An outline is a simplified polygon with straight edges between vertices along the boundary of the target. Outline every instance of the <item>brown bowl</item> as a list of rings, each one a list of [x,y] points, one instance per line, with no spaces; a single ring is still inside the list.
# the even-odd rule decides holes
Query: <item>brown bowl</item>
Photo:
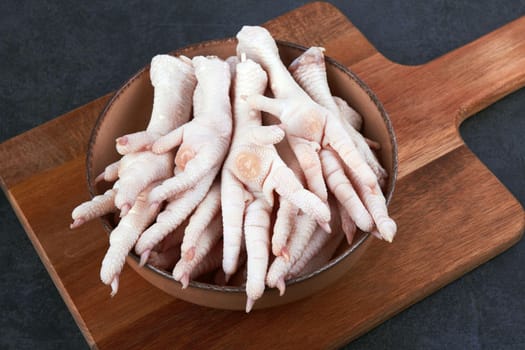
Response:
[[[107,189],[108,184],[95,184],[94,179],[109,164],[121,158],[115,150],[115,138],[133,132],[145,129],[151,113],[153,100],[153,90],[149,76],[149,65],[132,77],[117,91],[97,120],[91,135],[87,156],[87,174],[89,190],[92,196],[102,193]],[[380,157],[380,161],[390,175],[386,189],[387,204],[393,193],[397,172],[397,150],[395,137],[390,120],[382,105],[372,91],[353,73],[342,65],[327,57],[326,62],[328,78],[332,93],[344,99],[363,116],[363,134],[370,139],[378,141],[382,145]],[[265,308],[285,304],[311,295],[325,288],[348,272],[353,264],[360,258],[370,241],[369,234],[359,233],[350,247],[344,242],[332,260],[325,266],[307,275],[287,281],[286,293],[281,297],[276,289],[267,289],[262,297],[255,304],[254,308]],[[186,289],[182,289],[180,283],[174,280],[171,274],[151,266],[138,267],[139,257],[131,251],[127,259],[128,264],[140,275],[158,288],[175,297],[192,303],[215,308],[237,310],[245,310],[246,297],[244,287],[225,287],[197,281],[192,281]],[[201,43],[184,48],[173,53],[175,55],[183,54],[189,57],[200,55],[215,55],[224,59],[235,54],[236,39],[230,38]],[[281,57],[286,66],[307,48],[285,42],[278,42]],[[115,227],[111,217],[103,218],[105,229],[109,232]]]

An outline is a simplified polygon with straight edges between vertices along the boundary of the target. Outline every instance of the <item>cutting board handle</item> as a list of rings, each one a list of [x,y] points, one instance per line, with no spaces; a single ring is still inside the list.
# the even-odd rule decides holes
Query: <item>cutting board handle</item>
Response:
[[[470,43],[425,64],[414,66],[408,66],[394,63],[376,51],[367,49],[367,57],[358,57],[350,47],[369,47],[368,41],[362,34],[356,35],[353,28],[352,42],[345,45],[340,42],[336,45],[347,50],[337,50],[333,43],[327,43],[336,59],[342,60],[366,82],[376,94],[384,105],[392,120],[399,145],[399,176],[401,177],[465,144],[459,133],[459,126],[463,120],[473,115],[501,98],[525,85],[525,16],[514,21]]]
[[[364,59],[353,54],[349,58],[347,53],[337,51],[338,58],[343,59],[381,96],[404,96],[415,102],[414,107],[424,104],[426,108],[438,111],[442,118],[451,119],[456,128],[465,119],[510,93],[525,85],[525,16],[524,16],[464,46],[450,52],[425,64],[414,66],[400,65],[389,60],[378,52],[370,52],[368,40],[362,35],[352,35],[352,46],[367,48],[368,56]],[[402,82],[395,81],[402,77]],[[387,103],[388,99],[382,101]]]
[[[456,111],[454,116],[456,127],[465,119],[510,93],[517,90],[525,85],[525,16],[524,16],[470,43],[420,67],[432,73],[432,79],[441,86],[440,90],[444,92],[450,108]]]

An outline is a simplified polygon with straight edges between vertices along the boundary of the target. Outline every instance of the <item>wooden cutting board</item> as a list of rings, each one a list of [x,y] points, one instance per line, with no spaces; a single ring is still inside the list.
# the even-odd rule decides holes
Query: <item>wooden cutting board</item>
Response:
[[[90,130],[109,97],[105,96],[5,142],[0,145],[0,174],[3,188],[43,262],[91,347],[100,349],[149,348],[160,349],[177,347],[192,348],[331,348],[341,346],[508,248],[519,240],[524,230],[525,214],[521,206],[495,177],[465,146],[458,132],[460,122],[505,95],[525,85],[525,17],[427,64],[413,67],[395,64],[378,53],[354,26],[336,8],[324,3],[311,3],[264,24],[277,38],[307,45],[325,46],[328,55],[351,67],[376,93],[391,116],[399,145],[399,177],[390,210],[399,227],[399,232],[392,246],[376,240],[346,277],[318,295],[283,307],[245,313],[208,309],[177,300],[150,285],[128,267],[123,272],[120,291],[115,298],[110,298],[108,288],[99,281],[99,266],[108,244],[102,225],[95,220],[72,233],[68,228],[72,207],[89,198],[85,176],[85,154]]]

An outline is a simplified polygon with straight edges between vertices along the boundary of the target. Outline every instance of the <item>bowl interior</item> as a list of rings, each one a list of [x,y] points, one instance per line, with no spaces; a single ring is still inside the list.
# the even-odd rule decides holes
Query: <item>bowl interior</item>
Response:
[[[149,77],[149,66],[146,66],[123,85],[115,94],[99,117],[92,132],[87,155],[87,170],[88,184],[91,195],[97,195],[108,189],[112,185],[104,183],[95,184],[94,179],[106,166],[120,158],[115,149],[115,139],[123,135],[145,129],[151,113],[153,100],[153,90]],[[381,149],[378,155],[381,163],[389,173],[389,177],[385,193],[388,202],[391,198],[397,172],[397,151],[394,133],[389,119],[381,104],[367,86],[347,68],[327,57],[326,62],[328,79],[333,95],[341,97],[364,117],[362,133],[367,137],[380,143]],[[172,291],[171,284],[179,288],[173,294],[184,299],[204,305],[226,308],[243,309],[244,304],[236,305],[237,301],[227,304],[202,302],[202,289],[218,292],[244,293],[244,287],[225,287],[194,281],[187,290],[181,291],[178,283],[167,273],[149,266],[136,270],[153,283],[168,292]],[[315,277],[323,272],[329,274],[331,270],[340,270],[338,274],[343,273],[344,268],[332,269],[357,249],[368,238],[367,234],[359,233],[350,247],[344,242],[328,265],[308,275],[287,282],[287,292],[297,299],[307,295],[308,291],[298,292],[290,291],[290,286]],[[191,57],[198,55],[215,55],[224,59],[235,54],[236,40],[232,38],[201,43],[176,51],[174,55],[182,54]],[[286,66],[306,49],[292,43],[278,42],[281,57]],[[103,219],[106,229],[110,232],[114,226],[113,218],[109,216]],[[137,256],[132,251],[130,254],[132,266],[136,267]],[[320,278],[316,286],[334,280],[334,278]],[[270,302],[266,305],[282,303],[286,297],[275,303]],[[265,303],[257,302],[264,307]],[[191,296],[192,290],[195,297]],[[266,298],[266,292],[262,299]]]

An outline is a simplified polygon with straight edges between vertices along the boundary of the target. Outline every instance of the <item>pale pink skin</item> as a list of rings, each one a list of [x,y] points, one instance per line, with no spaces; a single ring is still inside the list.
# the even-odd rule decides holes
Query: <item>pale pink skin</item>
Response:
[[[104,194],[95,196],[89,201],[84,202],[75,208],[72,213],[73,222],[70,226],[71,230],[80,226],[84,223],[95,218],[117,211],[114,201],[116,193],[116,190],[113,188],[105,192]]]
[[[175,266],[173,270],[173,278],[181,283],[183,289],[187,287],[191,278],[202,273],[207,264],[213,264],[213,261],[206,261],[209,254],[222,236],[222,224],[220,219],[221,217],[219,213],[210,221],[208,226],[204,229],[194,247],[189,251],[182,255],[180,259]],[[199,268],[197,267],[202,264],[206,264]],[[208,258],[214,258],[212,256]]]
[[[341,228],[346,237],[347,241],[348,244],[351,245],[353,241],[357,228],[355,223],[340,202],[337,202],[337,206],[340,216],[341,224]]]
[[[288,279],[306,275],[315,271],[323,267],[333,258],[336,251],[340,245],[345,235],[348,243],[350,245],[355,233],[355,223],[353,226],[345,228],[345,223],[341,223],[344,235],[336,231],[334,234],[327,238],[326,236],[320,236],[312,237],[310,242],[308,244],[308,248],[303,255],[294,265],[289,271],[286,277]],[[341,219],[345,218],[343,213]],[[339,205],[338,210],[342,209]]]
[[[113,182],[117,180],[118,178],[118,172],[120,164],[120,160],[119,160],[107,166],[104,171],[95,178],[95,183],[97,183],[103,180],[107,182]]]
[[[340,160],[334,152],[330,150],[322,150],[320,153],[320,157],[326,182],[337,200],[345,209],[348,214],[360,229],[368,232],[374,228],[374,223],[372,217],[360,199],[352,184],[345,173],[344,167]]]
[[[208,57],[196,56],[193,61],[198,82],[193,96],[194,106],[194,119],[188,123],[162,137],[153,144],[152,150],[160,154],[180,145],[175,160],[176,167],[174,176],[166,180],[152,191],[149,196],[150,203],[157,203],[169,199],[166,208],[159,216],[156,223],[143,233],[136,245],[135,250],[141,257],[141,263],[145,264],[152,248],[162,240],[170,232],[176,229],[193,211],[205,197],[222,164],[230,143],[232,130],[231,107],[229,98],[230,76],[230,69],[227,63],[215,57]],[[218,206],[218,201],[215,201],[215,210]]]
[[[206,177],[192,188],[182,193],[169,202],[161,213],[157,217],[156,222],[143,232],[135,246],[135,252],[142,257],[140,263],[142,266],[147,262],[151,250],[169,234],[178,228],[191,214],[207,194],[214,178]]]
[[[159,204],[147,203],[146,198],[158,181],[172,175],[173,154],[169,153],[159,155],[144,149],[145,138],[149,143],[153,137],[167,133],[190,118],[191,102],[186,102],[185,96],[192,94],[196,82],[191,63],[187,60],[164,55],[153,57],[150,73],[151,80],[154,87],[154,101],[151,118],[146,131],[123,137],[117,140],[117,148],[124,156],[118,161],[108,166],[96,180],[117,181],[111,190],[100,196],[96,196],[90,202],[81,204],[73,213],[73,228],[88,220],[119,208],[122,219],[110,235],[110,247],[102,263],[101,278],[104,283],[112,286],[112,296],[118,291],[119,275],[127,255],[143,231],[157,216]]]
[[[231,56],[227,58],[226,61],[228,63],[230,70],[231,80],[233,81],[235,80],[236,68],[237,64],[240,62],[240,58],[236,56]]]
[[[231,141],[232,127],[231,106],[229,97],[230,79],[230,67],[226,62],[216,57],[207,57],[197,56],[192,60],[198,82],[193,97],[193,108],[194,118],[190,121],[157,140],[152,146],[152,150],[157,154],[163,154],[179,146],[175,160],[175,164],[181,171],[177,175],[166,180],[151,193],[149,201],[158,202],[165,200],[193,187],[204,177],[214,177],[218,172],[227,153]]]
[[[291,208],[286,205],[280,207],[278,211],[272,239],[272,248],[276,257],[273,263],[271,264],[267,274],[266,283],[269,287],[277,287],[282,295],[285,290],[285,281],[290,270],[302,256],[317,226],[315,222],[307,216],[299,214]],[[336,211],[339,212],[341,222],[340,226],[347,238],[348,243],[351,243],[356,231],[356,225],[350,217],[344,207],[336,200],[337,209],[332,206],[332,220],[336,219]],[[304,176],[292,151],[286,142],[282,142],[276,146],[281,156],[294,172],[298,178],[304,181]],[[279,224],[280,217],[286,217],[286,224],[289,225],[289,233],[281,235],[281,231],[276,229]],[[338,223],[330,224],[338,231]],[[270,123],[273,121],[267,116],[266,121]],[[291,214],[291,222],[288,222],[288,218]],[[307,263],[307,258],[305,258],[303,263]]]
[[[280,290],[280,294],[283,295],[285,288],[285,280],[288,273],[292,267],[301,257],[310,241],[310,239],[317,226],[314,220],[303,214],[304,215],[298,215],[295,219],[295,224],[286,247],[286,253],[276,257],[272,264],[271,264],[266,277],[266,284],[270,287],[276,287]],[[328,236],[328,234],[319,229],[322,234]]]
[[[190,96],[192,96],[196,85],[196,79],[192,63],[190,59],[183,56],[175,57],[168,55],[157,55],[152,60],[150,68],[150,76],[152,84],[154,87],[154,98],[151,118],[146,130],[123,136],[117,139],[116,144],[117,151],[122,155],[148,149],[157,139],[185,123],[189,120],[192,103]]]
[[[288,271],[301,256],[312,234],[317,226],[316,222],[309,217],[300,212],[285,199],[281,198],[274,227],[272,239],[272,251],[276,257],[269,268],[266,280],[266,284],[270,287],[278,287],[283,294],[284,292],[284,280]],[[284,141],[275,146],[281,157],[292,170],[299,180],[304,184],[305,182],[305,177],[295,156],[287,141]],[[265,120],[270,123],[272,122],[271,117],[266,115]]]
[[[336,96],[332,96],[338,108],[341,121],[346,131],[356,135],[352,131],[347,128],[351,127],[357,131],[361,130],[363,121],[361,115],[351,108],[345,100]],[[368,152],[362,145],[360,141],[358,141],[361,145],[357,144],[361,153],[367,160],[372,169],[375,171],[381,186],[383,186],[383,182],[388,175],[379,163],[374,153],[370,156],[362,153],[364,152]],[[369,139],[361,135],[371,150],[376,151],[381,149],[380,143]],[[370,162],[376,162],[376,165]]]
[[[272,253],[276,256],[282,256],[286,259],[289,259],[289,249],[286,248],[289,237],[295,226],[295,221],[298,214],[298,209],[290,202],[284,198],[280,198],[279,203],[279,207],[273,230],[271,241]],[[315,224],[315,220],[311,219]]]
[[[283,256],[283,258],[288,259],[289,257],[289,250],[287,247],[287,243],[297,223],[296,221],[300,210],[289,201],[284,198],[280,198],[272,238],[272,251],[275,256]],[[275,146],[279,155],[292,171],[300,182],[304,185],[306,184],[306,179],[297,159],[294,154],[289,144],[288,140],[284,140]],[[274,124],[276,119],[270,115],[264,113],[263,123]]]
[[[362,117],[343,100],[335,97],[331,94],[327,79],[325,62],[323,53],[324,49],[319,47],[311,47],[300,56],[290,65],[289,70],[294,78],[298,83],[309,95],[313,100],[330,111],[330,115],[339,119],[349,138],[352,140],[362,157],[374,172],[379,182],[384,182],[388,175],[371,150],[365,138],[359,133],[354,125],[359,126],[362,122]]]
[[[345,235],[338,233],[337,234],[331,235],[328,240],[321,248],[316,255],[309,260],[305,262],[301,261],[298,262],[298,266],[305,264],[295,277],[302,276],[309,274],[319,269],[328,264],[331,259],[332,259],[335,252],[343,240]]]
[[[123,217],[133,205],[139,193],[152,183],[172,176],[173,153],[158,155],[146,150],[145,139],[149,142],[155,137],[166,133],[189,120],[191,108],[191,101],[180,96],[191,96],[196,83],[192,65],[187,60],[166,55],[157,55],[152,60],[150,74],[151,80],[154,87],[154,102],[151,117],[146,131],[140,132],[117,139],[117,148],[124,156],[118,161],[107,166],[103,172],[94,180],[97,182],[103,180],[110,182],[119,180],[114,186],[110,199],[108,191],[102,198],[98,196],[92,199],[92,204],[83,204],[73,211],[74,222],[72,228],[77,227],[86,221],[113,211],[118,207]]]
[[[261,94],[255,94],[249,97],[248,101],[253,108],[271,113],[280,119],[289,141],[305,174],[307,183],[310,189],[326,202],[327,193],[318,152],[322,149],[333,149],[341,158],[347,166],[355,169],[364,185],[372,187],[377,181],[374,173],[360,155],[353,142],[349,140],[339,119],[334,117],[330,117],[330,111],[313,101],[305,91],[297,84],[280,59],[277,47],[275,42],[267,30],[261,27],[253,27],[245,26],[237,35],[238,42],[237,53],[245,52],[247,56],[263,66],[269,75],[274,99],[266,97]]]
[[[156,183],[153,183],[142,192],[138,196],[133,206],[126,215],[122,217],[116,228],[111,232],[109,241],[110,246],[102,262],[100,276],[103,283],[111,285],[112,291],[111,295],[113,296],[117,293],[119,276],[125,262],[126,257],[135,244],[139,236],[143,231],[155,218],[159,210],[159,205],[153,206],[148,203],[146,199],[149,193]]]
[[[153,266],[166,271],[171,271],[176,263],[180,258],[181,254],[181,248],[180,246],[183,239],[184,234],[184,230],[181,228],[185,226],[184,222],[179,228],[170,234],[169,234],[158,244],[153,248],[148,258],[147,263]]]
[[[332,237],[336,235],[328,235],[324,232],[322,230],[316,229],[312,235],[302,256],[296,262],[288,272],[286,278],[286,280],[301,276],[303,268],[321,251],[321,250],[330,239]],[[278,285],[276,286],[282,290],[283,290],[284,284]]]
[[[212,186],[204,198],[197,207],[186,224],[182,223],[171,235],[169,235],[153,248],[149,254],[148,263],[165,270],[171,270],[179,260],[191,261],[198,252],[202,257],[202,235],[209,231],[209,227],[212,220],[216,220],[220,215],[220,182],[216,181]],[[204,271],[208,272],[205,266],[201,267],[202,264],[212,265],[213,258],[206,256],[199,258],[203,261],[197,263],[193,262],[191,268],[180,282],[188,280],[203,273],[198,271]],[[222,262],[222,243],[219,256]],[[193,270],[197,271],[195,274]]]
[[[343,127],[348,139],[352,140],[361,156],[375,174],[376,180],[372,185],[364,182],[360,172],[355,168],[349,167],[345,173],[345,166],[337,157],[337,153],[329,149],[321,150],[321,161],[325,178],[329,188],[346,210],[357,226],[364,231],[370,232],[376,227],[383,239],[391,242],[396,232],[396,223],[389,217],[386,206],[386,201],[381,190],[381,183],[384,183],[388,175],[375,156],[365,139],[350,123],[352,117],[347,114],[357,114],[341,101],[333,98],[328,85],[323,49],[318,47],[312,47],[300,56],[291,64],[289,69],[300,86],[318,103],[330,111],[329,118],[338,119]],[[365,207],[369,215],[364,214]],[[371,218],[373,226],[369,226]]]
[[[224,250],[223,267],[227,280],[237,269],[243,231],[245,236],[248,261],[246,289],[247,295],[247,313],[251,310],[253,303],[264,293],[266,271],[269,259],[270,216],[273,205],[273,191],[278,194],[325,226],[329,222],[330,214],[328,208],[318,197],[303,188],[300,182],[282,160],[273,145],[283,139],[285,133],[276,125],[262,126],[260,113],[252,110],[244,97],[252,94],[264,92],[266,85],[266,75],[260,66],[250,60],[242,60],[236,66],[236,76],[234,88],[234,113],[235,129],[231,147],[222,172],[222,207],[224,230]]]
[[[202,235],[215,217],[220,213],[220,203],[221,199],[220,196],[221,190],[220,181],[216,179],[206,196],[198,206],[190,218],[189,222],[184,231],[184,235],[181,248],[181,253],[183,257],[189,254],[194,254],[197,243]]]
[[[204,256],[203,260],[197,265],[193,269],[190,277],[192,281],[204,275],[213,271],[222,271],[221,267],[222,261],[223,251],[223,247],[222,240],[216,243],[208,254]]]
[[[361,130],[363,121],[362,116],[349,106],[347,102],[343,99],[336,96],[332,96],[334,101],[338,108],[341,119],[346,123],[359,132]],[[321,101],[316,100],[315,96],[312,96],[309,91],[305,89],[305,90],[316,102],[321,104]],[[300,81],[297,82],[301,85]],[[295,76],[293,77],[297,80]]]
[[[158,55],[152,59],[150,71],[151,82],[154,87],[154,98],[151,118],[146,130],[118,138],[116,142],[117,151],[124,155],[119,164],[118,173],[121,185],[115,199],[115,204],[124,214],[132,205],[139,192],[149,184],[155,181],[167,179],[173,175],[173,152],[168,152],[161,155],[150,151],[151,144],[162,136],[184,124],[189,120],[192,106],[191,99],[196,83],[194,69],[189,59],[163,55]]]
[[[309,218],[304,215],[298,215],[295,220],[294,229],[287,244],[288,256],[280,256],[276,257],[269,269],[266,280],[266,284],[271,287],[277,287],[282,295],[285,293],[285,281],[288,277],[293,267],[298,264],[305,264],[314,257],[327,240],[340,232],[341,223],[337,214],[339,209],[334,199],[329,197],[330,200],[331,218],[330,227],[337,233],[328,234],[320,228]],[[313,239],[313,235],[319,236]]]
[[[126,215],[127,211],[131,208],[139,193],[147,186],[153,182],[167,178],[172,175],[172,170],[173,154],[168,154],[158,155],[148,151],[126,154],[120,161],[119,174],[119,178],[120,186],[115,197],[115,205],[121,210],[121,216]]]

